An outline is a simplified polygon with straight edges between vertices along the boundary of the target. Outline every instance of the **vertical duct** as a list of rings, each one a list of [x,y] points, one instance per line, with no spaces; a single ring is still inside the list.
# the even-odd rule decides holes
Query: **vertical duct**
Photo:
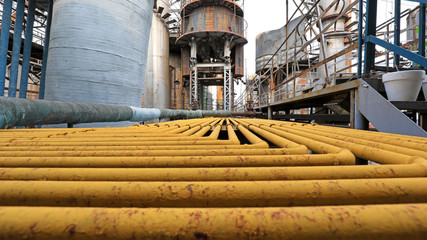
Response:
[[[119,0],[54,0],[52,25],[46,79],[45,99],[98,104],[120,105],[140,107],[142,103],[142,98],[144,87],[146,63],[154,0],[129,0],[125,1]],[[111,124],[90,125],[91,127],[122,126],[127,124]]]

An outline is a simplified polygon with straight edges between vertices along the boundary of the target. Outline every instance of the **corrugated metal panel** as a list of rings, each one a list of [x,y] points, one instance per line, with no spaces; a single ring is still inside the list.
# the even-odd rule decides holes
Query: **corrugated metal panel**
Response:
[[[46,99],[101,104],[141,106],[144,85],[148,43],[151,25],[154,0],[130,0],[126,1],[116,0],[105,1],[101,0],[54,0],[53,19],[46,85]],[[102,124],[97,126],[117,126],[123,124]]]

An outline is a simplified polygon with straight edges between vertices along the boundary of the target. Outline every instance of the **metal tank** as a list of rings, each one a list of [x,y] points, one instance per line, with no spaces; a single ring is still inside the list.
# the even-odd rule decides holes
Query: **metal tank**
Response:
[[[326,31],[324,35],[326,43],[326,57],[321,50],[320,53],[320,61],[321,61],[345,49],[345,37],[352,33],[346,32],[345,24],[349,18],[346,14],[338,20]],[[328,26],[343,11],[349,4],[349,0],[339,0],[325,13],[321,20],[324,27]],[[329,63],[328,72],[326,70],[323,66],[318,69],[320,79],[321,78],[325,78],[333,73],[338,71],[347,67],[347,64],[345,60],[345,55],[340,57],[336,58],[334,62]],[[319,3],[319,9],[327,9],[332,3],[333,5],[334,0],[321,0]],[[334,85],[333,80],[329,85]]]
[[[256,71],[265,70],[271,68],[272,61],[270,61],[273,55],[281,45],[287,38],[286,25],[282,27],[282,28],[270,31],[264,32],[258,35],[256,39]],[[299,37],[305,30],[306,20],[304,19],[299,26],[298,24],[303,17],[301,16],[289,22],[288,33],[294,32],[288,36],[287,45],[285,44],[274,58],[274,64],[281,63],[285,63],[287,58],[286,53],[286,49],[290,49],[298,51],[301,45],[304,44],[304,38],[297,41],[294,47],[295,37]],[[288,51],[288,58],[292,58],[294,55],[294,51]],[[297,58],[301,57],[303,53],[297,54]],[[269,64],[266,66],[267,62]]]
[[[177,40],[177,44],[182,46],[182,74],[184,79],[189,83],[190,93],[190,105],[192,109],[207,108],[206,104],[203,104],[204,96],[202,90],[208,86],[222,86],[223,102],[223,109],[232,110],[234,107],[234,81],[244,76],[244,55],[243,46],[247,43],[246,32],[247,23],[244,19],[244,13],[241,5],[242,1],[234,0],[181,0],[181,28],[180,35]]]
[[[87,103],[133,106],[138,107],[142,106],[142,97],[144,89],[145,71],[154,0],[112,0],[108,1],[100,0],[55,0],[53,7],[53,18],[51,30],[51,40],[48,61],[45,99]],[[129,123],[114,124],[106,123],[107,124],[89,125],[98,127],[109,126],[120,126],[129,125]]]
[[[163,8],[162,13],[158,13],[154,13],[152,23],[148,52],[147,67],[145,78],[144,107],[149,108],[153,108],[166,109],[170,108],[171,89],[169,71],[169,30],[164,18],[162,18],[162,14],[170,12],[168,1],[163,1],[159,0],[157,3],[158,8]]]

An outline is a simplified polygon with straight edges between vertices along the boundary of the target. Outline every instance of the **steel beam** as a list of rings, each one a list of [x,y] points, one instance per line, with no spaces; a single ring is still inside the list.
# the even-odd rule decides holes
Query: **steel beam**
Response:
[[[27,96],[27,89],[30,67],[30,62],[32,46],[34,21],[35,19],[36,0],[29,0],[28,11],[27,16],[24,45],[23,53],[22,68],[20,85],[19,98],[26,98]]]
[[[4,96],[6,77],[7,60],[9,41],[9,34],[11,23],[12,3],[14,2],[11,0],[4,0],[3,4],[2,21],[1,27],[0,46],[0,97]]]
[[[365,42],[372,43],[380,46],[384,48],[399,54],[400,55],[422,66],[427,68],[427,58],[424,57],[420,55],[414,53],[408,50],[395,45],[373,36],[368,36]]]
[[[400,46],[400,42],[401,26],[400,21],[402,20],[400,19],[401,13],[401,0],[395,0],[394,7],[394,45],[401,47]],[[400,55],[396,52],[394,52],[394,65],[397,69],[399,67],[400,63]]]
[[[376,35],[377,10],[377,0],[367,0],[366,3],[367,8],[366,13],[365,39]],[[367,41],[365,41],[365,45],[364,66],[364,74],[369,74],[370,71],[375,64],[375,44],[371,42]],[[359,20],[362,21],[362,19]]]
[[[387,100],[368,84],[360,79],[361,83],[358,89],[359,94],[358,101],[358,109],[378,130],[382,132],[406,135],[423,137],[427,137],[427,133],[392,104]]]
[[[16,90],[17,86],[20,56],[21,45],[23,25],[25,8],[25,0],[18,0],[17,3],[15,20],[14,31],[13,42],[12,55],[10,72],[10,76],[8,93],[8,97],[16,98]]]
[[[426,16],[425,18],[426,12],[426,5],[425,3],[421,3],[420,5],[419,14],[419,37],[418,35],[419,43],[419,50],[418,54],[423,57],[427,56],[426,55],[425,53],[426,45],[425,47],[426,25]]]
[[[48,61],[48,57],[50,42],[50,33],[52,21],[53,9],[53,0],[49,0],[49,5],[45,31],[45,37],[43,53],[43,63],[41,76],[40,78],[39,99],[44,99],[45,91],[46,77],[46,73]]]

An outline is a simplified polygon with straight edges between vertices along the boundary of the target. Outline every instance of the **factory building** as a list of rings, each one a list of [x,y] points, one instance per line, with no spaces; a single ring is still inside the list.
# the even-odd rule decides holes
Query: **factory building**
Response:
[[[427,239],[427,109],[426,6],[423,1],[337,0],[283,1],[278,5],[268,1],[212,0],[0,0],[0,239],[375,239]],[[263,12],[252,13],[266,4],[280,10],[286,18],[278,28],[266,20],[261,32],[248,34],[252,23],[263,21]],[[256,67],[248,73],[249,65]]]

